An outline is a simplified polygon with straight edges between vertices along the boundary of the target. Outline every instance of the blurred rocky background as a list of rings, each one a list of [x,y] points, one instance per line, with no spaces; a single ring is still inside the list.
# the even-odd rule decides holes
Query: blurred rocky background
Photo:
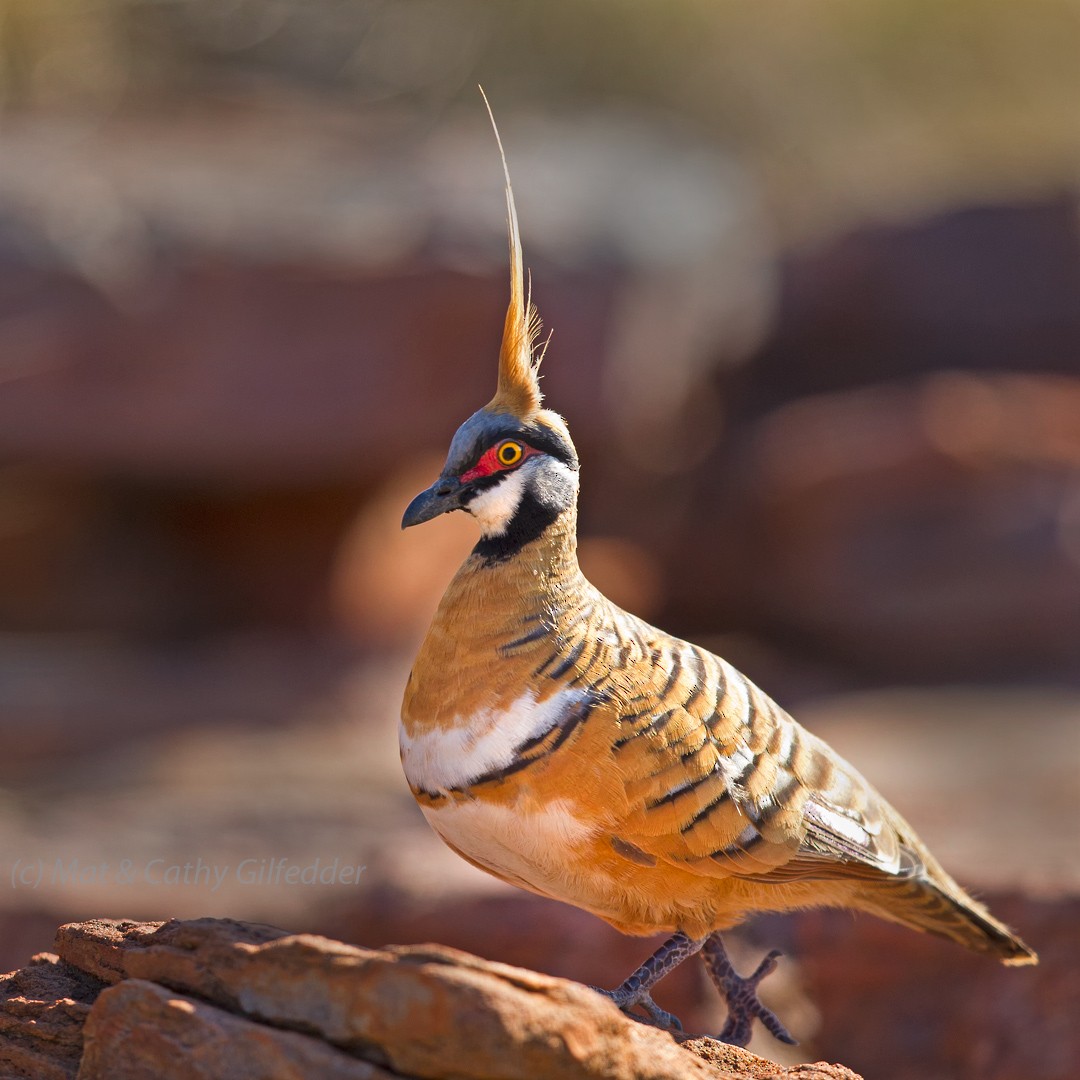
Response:
[[[582,563],[599,586],[657,623],[716,647],[866,771],[963,882],[996,898],[1047,963],[1019,973],[849,917],[761,921],[744,940],[746,960],[780,940],[790,952],[777,988],[803,1045],[784,1061],[835,1059],[873,1077],[1075,1077],[1080,1054],[1062,1019],[1075,1014],[1080,860],[1080,456],[1080,2],[1065,0],[784,4],[414,0],[1,0],[0,22],[0,969],[21,967],[62,922],[98,916],[251,918],[368,945],[431,939],[560,975],[613,984],[650,948],[555,905],[517,896],[458,860],[429,834],[398,772],[395,715],[414,646],[474,531],[461,515],[401,535],[401,509],[436,473],[455,425],[489,398],[507,288],[501,173],[476,83],[491,96],[510,160],[535,296],[554,335],[545,365],[548,402],[566,415],[583,456]],[[700,1031],[720,1025],[711,993],[687,972],[667,993]],[[964,1001],[984,1003],[959,1035],[941,1025]]]

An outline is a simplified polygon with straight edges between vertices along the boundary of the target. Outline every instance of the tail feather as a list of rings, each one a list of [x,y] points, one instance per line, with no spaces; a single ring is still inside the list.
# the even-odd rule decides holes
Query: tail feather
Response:
[[[1038,964],[1038,955],[1004,924],[992,916],[988,910],[949,879],[940,883],[922,875],[905,880],[893,879],[866,893],[864,899],[868,908],[881,917],[903,925],[949,939],[974,951],[994,955],[1007,965]]]

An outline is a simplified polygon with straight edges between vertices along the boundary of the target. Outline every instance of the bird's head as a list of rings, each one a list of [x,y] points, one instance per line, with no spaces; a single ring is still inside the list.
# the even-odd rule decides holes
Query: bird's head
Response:
[[[545,349],[537,347],[541,322],[525,288],[518,224],[506,161],[503,155],[510,242],[511,294],[499,359],[498,390],[490,403],[470,417],[458,430],[451,443],[445,466],[436,481],[410,503],[402,520],[403,529],[453,510],[465,510],[477,520],[482,534],[480,553],[503,558],[542,534],[550,524],[576,505],[578,486],[578,457],[566,426],[560,415],[542,408],[537,372]]]

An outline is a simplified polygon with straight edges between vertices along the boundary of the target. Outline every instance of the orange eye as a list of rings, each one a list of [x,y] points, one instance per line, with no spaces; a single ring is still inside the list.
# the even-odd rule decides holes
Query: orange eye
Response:
[[[511,440],[507,440],[500,444],[496,451],[496,457],[500,465],[506,467],[510,467],[517,464],[521,459],[523,455],[523,447],[518,442]]]

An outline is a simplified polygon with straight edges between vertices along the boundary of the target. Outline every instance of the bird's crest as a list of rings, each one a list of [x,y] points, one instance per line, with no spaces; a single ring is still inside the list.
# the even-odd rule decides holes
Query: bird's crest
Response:
[[[518,221],[506,158],[490,104],[484,91],[480,88],[494,131],[504,171],[507,208],[510,258],[510,300],[506,316],[500,353],[497,393],[486,408],[494,412],[507,413],[522,419],[530,418],[539,410],[542,397],[538,381],[538,370],[547,344],[538,351],[536,347],[541,327],[540,316],[531,301],[531,285],[526,289]]]

